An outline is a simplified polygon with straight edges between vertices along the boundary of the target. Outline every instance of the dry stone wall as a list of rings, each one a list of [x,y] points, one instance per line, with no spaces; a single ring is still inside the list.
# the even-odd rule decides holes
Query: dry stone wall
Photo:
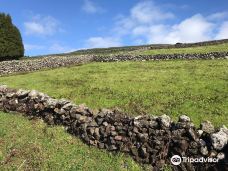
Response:
[[[0,110],[7,112],[18,112],[30,117],[37,117],[42,119],[47,123],[51,125],[63,125],[68,132],[78,137],[88,145],[114,152],[123,152],[130,155],[138,162],[152,165],[154,170],[160,170],[166,164],[170,164],[170,158],[174,155],[196,158],[205,157],[210,157],[218,160],[218,163],[182,163],[177,166],[172,165],[173,170],[228,170],[228,129],[224,126],[220,128],[216,128],[208,121],[201,124],[200,128],[196,128],[189,117],[185,115],[180,116],[178,122],[173,122],[168,115],[156,116],[143,116],[131,117],[118,110],[114,110],[102,109],[98,111],[92,110],[84,105],[77,105],[63,99],[57,100],[37,91],[19,90],[9,88],[6,86],[0,86]]]
[[[0,62],[0,76],[14,73],[25,72],[37,71],[38,70],[50,68],[56,68],[60,67],[69,66],[73,65],[86,63],[91,61],[92,59],[92,57],[88,56],[87,57],[81,56],[64,56],[60,57],[56,56],[49,56],[51,57],[46,57],[34,59],[18,60],[6,61]]]
[[[56,68],[60,67],[86,63],[91,62],[104,62],[125,61],[130,61],[128,60],[137,61],[159,60],[181,59],[222,59],[227,58],[228,60],[228,52],[211,52],[213,53],[201,54],[174,54],[164,55],[166,54],[158,55],[107,55],[109,56],[101,55],[97,55],[65,56],[51,56],[40,58],[35,59],[19,60],[8,61],[0,62],[0,76],[10,74],[24,72],[28,72],[35,71],[43,69],[52,68]]]
[[[212,53],[198,54],[167,54],[149,55],[120,55],[102,56],[95,56],[93,57],[93,61],[100,62],[105,62],[122,61],[140,61],[159,60],[164,60],[181,59],[185,59],[189,60],[196,59],[228,59],[228,52],[210,52]]]

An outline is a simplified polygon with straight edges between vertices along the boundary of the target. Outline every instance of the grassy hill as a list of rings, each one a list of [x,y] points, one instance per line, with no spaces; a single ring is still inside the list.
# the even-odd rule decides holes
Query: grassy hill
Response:
[[[214,45],[200,46],[196,47],[178,48],[171,48],[167,50],[168,49],[160,49],[144,50],[141,52],[138,53],[141,54],[149,55],[166,54],[179,54],[188,53],[186,54],[202,53],[219,52],[228,51],[228,43],[221,43],[223,44]]]
[[[54,56],[52,55],[59,56],[64,56],[69,55],[67,56],[76,55],[103,55],[124,54],[144,54],[148,55],[163,54],[184,53],[200,53],[219,52],[228,51],[228,39],[223,39],[225,40],[219,40],[203,42],[193,43],[187,43],[167,44],[152,44],[146,45],[132,46],[116,47],[104,48],[84,49],[75,51],[68,53],[56,54],[44,55],[41,57],[46,56]]]
[[[90,107],[95,108],[108,108],[117,107],[133,115],[137,115],[141,114],[150,113],[155,115],[166,114],[173,116],[184,114],[190,115],[196,124],[205,119],[211,120],[214,124],[219,125],[224,124],[228,125],[226,118],[228,114],[227,106],[228,106],[227,100],[228,88],[227,78],[228,74],[228,60],[173,60],[171,61],[130,62],[110,63],[92,63],[80,66],[43,71],[33,73],[4,77],[0,77],[0,82],[11,87],[29,89],[35,89],[45,93],[56,98],[66,98],[71,100],[78,104],[85,103]]]
[[[49,127],[40,120],[33,120],[31,121],[19,115],[7,114],[0,112],[0,170],[40,170],[47,171],[52,170],[71,171],[80,170],[78,171],[93,170],[105,171],[110,170],[140,170],[144,169],[138,165],[129,157],[119,154],[114,155],[102,150],[87,146],[77,139],[66,133],[62,127]]]
[[[228,60],[219,60],[181,60],[159,61],[135,62],[92,63],[80,66],[61,68],[51,70],[0,77],[0,84],[6,84],[11,87],[38,90],[56,98],[65,98],[69,99],[77,104],[85,103],[92,108],[112,108],[117,107],[127,112],[132,115],[149,114],[157,115],[168,114],[175,120],[178,115],[185,114],[189,115],[197,126],[203,120],[209,120],[218,127],[224,124],[228,126],[228,104],[227,100],[228,88]],[[130,158],[121,154],[114,155],[105,151],[86,146],[80,140],[67,134],[62,127],[49,127],[39,120],[34,120],[30,121],[19,115],[7,114],[0,111],[0,170],[142,170],[148,167],[142,167],[137,164]],[[228,42],[224,44],[210,45],[200,47],[152,49],[140,49],[132,50],[131,53],[150,54],[173,53],[202,53],[214,51],[227,51]],[[113,53],[108,51],[103,53],[101,48],[96,54],[108,54]],[[114,53],[119,53],[118,48]],[[83,51],[85,55],[89,51]],[[129,52],[129,49],[124,52],[121,53]]]

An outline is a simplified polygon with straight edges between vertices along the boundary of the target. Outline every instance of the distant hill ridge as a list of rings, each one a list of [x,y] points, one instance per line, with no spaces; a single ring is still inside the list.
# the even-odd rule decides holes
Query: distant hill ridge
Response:
[[[201,46],[215,45],[218,44],[228,43],[228,39],[222,39],[220,40],[216,40],[206,41],[191,43],[181,43],[179,42],[175,44],[152,44],[146,45],[130,46],[116,47],[102,48],[84,49],[83,49],[68,53],[54,54],[47,55],[47,56],[51,56],[55,55],[59,56],[66,55],[76,55],[97,54],[103,54],[120,53],[129,52],[137,50],[146,50],[159,49],[178,48],[194,47]]]

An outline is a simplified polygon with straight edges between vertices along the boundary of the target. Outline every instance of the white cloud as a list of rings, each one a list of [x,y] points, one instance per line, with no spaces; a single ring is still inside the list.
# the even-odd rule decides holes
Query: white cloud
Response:
[[[143,35],[147,34],[150,30],[150,27],[146,26],[136,26],[135,29],[134,27],[132,31],[133,35],[140,36],[138,35]]]
[[[142,1],[138,3],[130,10],[130,12],[129,16],[119,16],[115,19],[117,20],[115,25],[114,31],[118,33],[120,35],[128,34],[137,27],[144,27],[150,25],[164,22],[166,20],[175,18],[175,16],[173,13],[165,11],[154,3],[153,1]]]
[[[226,18],[228,18],[228,12],[218,12],[213,14],[212,14],[208,16],[208,19],[211,20],[220,20]]]
[[[180,23],[176,25],[172,26],[172,30],[171,28],[170,31],[165,37],[164,41],[168,43],[185,42],[192,42],[203,41],[212,39],[212,31],[214,26],[213,23],[208,22],[202,15],[198,14],[186,19]]]
[[[119,16],[117,16],[116,19],[115,27],[113,28],[113,32],[118,33],[116,34],[123,35],[128,34],[131,29],[135,27],[136,24],[131,18],[125,17],[121,15]]]
[[[44,46],[40,45],[30,44],[26,44],[25,42],[24,47],[26,51],[35,50],[40,50],[46,48]]]
[[[151,26],[148,28],[148,32],[143,35],[147,38],[146,39],[147,43],[167,43],[165,39],[167,34],[168,34],[170,28],[168,28],[170,27],[163,24],[160,24]]]
[[[73,49],[72,48],[59,43],[55,43],[51,45],[50,45],[48,49],[50,53],[64,53],[73,51]]]
[[[43,26],[41,24],[34,22],[27,22],[25,23],[24,23],[26,30],[26,34],[33,34],[34,33],[43,34],[45,30]]]
[[[114,35],[120,40],[126,37],[134,38],[133,39],[134,42],[139,42],[154,43],[166,43],[189,42],[194,42],[210,40],[215,39],[228,38],[227,34],[228,24],[222,21],[228,16],[228,12],[219,12],[206,16],[200,14],[196,14],[187,18],[183,19],[182,21],[176,22],[173,20],[175,16],[174,14],[166,10],[163,6],[159,6],[152,1],[142,1],[137,4],[129,11],[129,15],[127,16],[120,15],[116,18],[116,22],[113,31]],[[219,26],[223,23],[221,27]]]
[[[32,51],[30,52],[35,51],[44,50],[48,53],[66,53],[78,50],[78,49],[73,48],[65,45],[63,43],[55,42],[51,44],[41,45],[33,44],[29,44],[25,43],[24,45],[26,53],[27,52]]]
[[[213,29],[214,25],[206,20],[202,15],[198,14],[186,19],[179,23],[174,25],[156,24],[157,25],[143,26],[139,26],[134,28],[132,32],[133,35],[138,36],[144,36],[146,39],[148,43],[166,43],[187,42],[194,42],[208,40],[212,39],[211,34],[212,36],[211,31]]]
[[[141,23],[149,23],[149,24],[153,22],[169,19],[174,18],[174,14],[170,12],[163,11],[163,10],[153,3],[153,1],[145,1],[137,4],[131,10],[131,19],[135,21],[135,20]]]
[[[99,48],[112,47],[121,46],[121,42],[116,38],[110,37],[93,37],[89,38],[86,42],[86,46],[89,48]]]
[[[216,39],[227,39],[228,37],[228,21],[227,21],[223,22],[223,23],[219,29],[217,36],[216,34]]]
[[[84,12],[92,14],[96,13],[100,13],[104,12],[104,9],[100,7],[94,3],[90,0],[84,0],[84,5],[83,3],[82,9]]]
[[[60,27],[59,21],[55,19],[55,18],[51,16],[47,16],[35,15],[36,16],[32,16],[32,18],[28,21],[24,23],[25,30],[25,34],[28,35],[38,35],[47,36],[55,34],[56,32],[60,32],[63,30]]]

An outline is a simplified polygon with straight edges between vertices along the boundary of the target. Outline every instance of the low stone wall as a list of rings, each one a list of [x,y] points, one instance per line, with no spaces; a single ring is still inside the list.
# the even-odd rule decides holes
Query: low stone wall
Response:
[[[77,64],[81,64],[89,62],[92,60],[92,57],[88,56],[87,57],[81,56],[64,56],[60,57],[56,56],[51,56],[53,57],[47,57],[34,59],[18,60],[6,61],[0,62],[0,76],[14,73],[25,72],[29,72],[43,69],[50,68],[55,68],[73,65]]]
[[[158,60],[162,60],[181,59],[185,59],[189,60],[194,59],[222,59],[227,58],[228,60],[228,52],[210,52],[212,53],[198,54],[167,54],[149,55],[121,55],[103,56],[95,56],[93,57],[93,61],[100,62],[104,62],[123,61],[131,61],[129,60],[135,61],[139,61]]]
[[[158,117],[154,116],[143,116],[131,117],[117,110],[113,110],[103,109],[96,112],[83,105],[76,105],[64,99],[58,100],[52,98],[42,93],[32,90],[33,91],[11,89],[6,86],[0,86],[0,109],[6,112],[16,111],[30,117],[37,117],[42,119],[50,125],[63,125],[68,132],[78,137],[87,144],[102,149],[115,152],[123,152],[128,154],[141,163],[151,164],[155,170],[160,170],[166,164],[170,164],[170,160],[173,155],[178,155],[184,157],[191,157],[195,158],[206,157],[210,157],[220,162],[216,163],[182,163],[177,166],[172,165],[174,170],[209,170],[211,169],[228,170],[228,129],[224,126],[216,130],[210,122],[203,122],[199,128],[196,128],[188,116],[181,115],[178,122],[173,122],[168,115],[163,115]]]
[[[228,58],[228,52],[211,52],[213,53],[199,54],[171,54],[165,55],[167,54],[157,55],[111,55],[107,56],[101,55],[102,56],[97,55],[65,56],[52,56],[34,59],[18,60],[0,62],[0,76],[10,74],[24,72],[28,72],[35,71],[43,69],[52,68],[56,68],[65,66],[69,66],[77,64],[81,64],[91,62],[103,62],[124,61],[130,61],[128,60],[137,61],[158,60],[182,59],[221,59]]]

